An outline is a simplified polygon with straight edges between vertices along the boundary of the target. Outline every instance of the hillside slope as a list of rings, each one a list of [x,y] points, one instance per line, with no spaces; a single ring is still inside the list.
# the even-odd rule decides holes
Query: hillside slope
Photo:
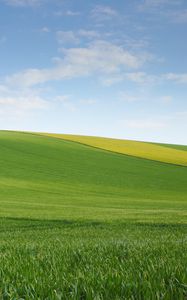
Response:
[[[125,140],[106,138],[101,137],[85,136],[74,135],[60,134],[42,133],[41,135],[64,139],[64,140],[68,140],[81,143],[87,145],[105,150],[127,155],[158,161],[173,164],[187,166],[187,154],[185,146],[180,146],[159,144],[144,142],[133,141],[129,140]]]
[[[46,136],[34,135],[29,133],[9,132],[0,131],[0,217],[28,217],[33,218],[68,219],[113,220],[150,221],[159,219],[159,221],[185,222],[187,205],[186,199],[187,191],[187,168],[138,158],[104,151],[66,140]]]

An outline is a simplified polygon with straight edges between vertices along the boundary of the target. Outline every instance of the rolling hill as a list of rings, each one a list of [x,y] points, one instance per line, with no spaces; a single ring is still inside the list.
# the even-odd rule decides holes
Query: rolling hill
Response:
[[[143,142],[128,140],[124,140],[107,138],[88,136],[71,135],[63,134],[56,134],[42,133],[42,135],[52,137],[59,138],[76,142],[97,148],[109,151],[141,158],[158,161],[173,164],[187,166],[187,154],[185,151],[187,150],[187,146],[175,145],[159,144],[153,143]]]
[[[0,185],[1,204],[4,203],[0,212],[1,216],[9,216],[13,214],[17,216],[53,218],[91,218],[112,220],[113,219],[134,219],[134,212],[136,211],[136,221],[157,218],[166,217],[171,219],[180,217],[181,221],[185,216],[184,207],[187,208],[186,198],[187,192],[187,168],[171,164],[166,164],[137,157],[110,152],[80,144],[86,138],[77,137],[80,143],[75,143],[75,137],[71,140],[54,138],[54,136],[42,136],[28,133],[12,132],[0,132],[0,162],[1,166]],[[174,159],[185,163],[184,151],[175,150],[175,155],[180,155]],[[169,148],[160,147],[163,151],[164,161],[167,151],[171,153]],[[110,147],[113,140],[106,140],[106,148]],[[89,145],[95,144],[95,138],[89,138]],[[162,160],[162,151],[159,155]],[[153,145],[154,149],[160,148]]]
[[[76,136],[43,135],[34,133],[22,132],[0,131],[0,299],[51,300],[85,300],[90,299],[105,300],[133,300],[137,299],[168,300],[172,299],[183,300],[187,298],[187,275],[186,271],[187,261],[187,174],[185,146],[162,145]]]

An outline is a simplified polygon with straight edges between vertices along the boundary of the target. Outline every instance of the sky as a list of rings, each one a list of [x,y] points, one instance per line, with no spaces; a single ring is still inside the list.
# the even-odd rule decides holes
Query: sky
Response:
[[[102,136],[117,138],[180,144],[187,144],[187,0],[99,0],[0,0],[0,129],[7,130],[24,130]]]

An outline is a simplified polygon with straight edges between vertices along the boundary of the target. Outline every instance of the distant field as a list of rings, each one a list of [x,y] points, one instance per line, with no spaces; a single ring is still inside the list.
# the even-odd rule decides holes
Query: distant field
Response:
[[[80,136],[76,135],[56,134],[42,133],[42,135],[59,138],[72,141],[77,142],[94,147],[114,152],[133,156],[137,157],[169,163],[174,164],[187,166],[187,154],[185,151],[187,150],[187,146],[161,144],[159,144],[144,142],[132,141],[98,137]]]
[[[172,145],[158,145],[134,142],[130,145],[130,141],[106,140],[95,138],[76,137],[70,140],[72,136],[53,136],[16,132],[0,131],[0,299],[95,299],[99,300],[140,299],[187,299],[187,174],[185,146],[178,150]],[[119,153],[123,148],[123,143],[127,143],[123,155]],[[138,150],[141,158],[135,157]],[[132,154],[125,155],[127,149]]]
[[[168,144],[155,144],[158,145],[171,148],[179,150],[182,150],[187,151],[187,145],[182,145]]]

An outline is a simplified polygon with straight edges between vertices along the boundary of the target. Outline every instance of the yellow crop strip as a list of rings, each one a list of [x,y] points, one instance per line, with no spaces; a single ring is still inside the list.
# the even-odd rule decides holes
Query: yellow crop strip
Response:
[[[138,157],[153,160],[178,165],[187,166],[187,152],[182,150],[178,150],[146,142],[141,142],[128,140],[124,140],[108,138],[98,137],[86,136],[72,135],[62,134],[40,133],[43,135],[51,137],[58,138],[75,142],[78,142],[83,144],[101,149],[118,153]]]

